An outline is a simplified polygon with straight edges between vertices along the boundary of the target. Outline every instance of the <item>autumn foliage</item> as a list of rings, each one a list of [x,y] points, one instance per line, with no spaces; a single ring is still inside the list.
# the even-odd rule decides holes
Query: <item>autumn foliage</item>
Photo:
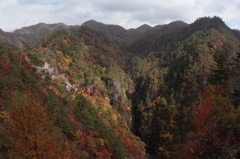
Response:
[[[10,66],[10,59],[6,58],[5,59],[1,59],[0,62],[0,68],[2,73],[5,74],[9,72]]]
[[[132,38],[120,33],[118,37],[111,38],[112,32],[118,33],[119,29],[114,29],[115,25],[107,28],[109,34],[99,33],[85,26],[71,30],[59,30],[44,37],[36,43],[32,45],[23,42],[23,52],[11,51],[9,47],[0,42],[0,158],[16,158],[37,159],[54,158],[79,159],[167,158],[173,159],[178,158],[188,159],[233,158],[239,157],[240,151],[239,141],[240,135],[240,113],[239,60],[234,61],[234,57],[239,57],[235,48],[239,44],[240,34],[228,28],[219,17],[213,18],[202,18],[189,25],[182,22],[174,22],[167,25],[159,26],[146,32],[132,41],[126,42]],[[26,39],[32,39],[33,34],[18,34]],[[33,30],[39,32],[36,25]],[[130,29],[131,34],[136,34]],[[233,65],[228,63],[232,61]]]
[[[39,102],[36,97],[26,95],[17,99],[12,99],[9,103],[9,107],[7,111],[10,117],[4,120],[6,128],[4,135],[5,134],[7,144],[11,147],[10,151],[9,156],[14,158],[16,157],[20,157],[28,159],[38,158],[39,159],[51,159],[61,158],[62,154],[60,147],[60,143],[58,143],[58,136],[54,129],[52,120],[48,117],[46,111],[46,107]]]
[[[177,152],[176,150],[175,155],[181,158],[213,158],[221,156],[224,158],[231,156],[235,156],[237,152],[236,145],[239,140],[239,135],[235,132],[239,130],[239,124],[234,121],[239,119],[239,110],[234,110],[231,106],[228,96],[230,89],[228,88],[222,88],[218,85],[211,86],[210,84],[203,95],[203,99],[200,100],[200,104],[196,106],[196,116],[192,122],[196,128],[190,133],[189,133],[187,138],[186,143],[180,143],[176,146]]]

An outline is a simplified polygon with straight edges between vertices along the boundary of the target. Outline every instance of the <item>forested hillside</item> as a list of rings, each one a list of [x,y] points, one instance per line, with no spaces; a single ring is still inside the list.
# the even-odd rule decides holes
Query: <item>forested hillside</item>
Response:
[[[10,51],[7,47],[1,44],[1,125],[1,157],[12,158],[103,158],[143,158],[145,152],[144,143],[130,131],[131,119],[131,103],[127,98],[127,94],[134,90],[133,82],[130,78],[113,59],[114,55],[120,59],[122,54],[107,45],[111,45],[109,41],[97,33],[86,28],[81,28],[78,32],[74,33],[66,31],[58,31],[46,37],[38,42],[35,48],[25,42],[23,53]],[[112,55],[108,56],[108,50]]]
[[[232,30],[218,17],[203,17],[188,25],[181,21],[176,21],[169,24],[153,27],[143,25],[136,29],[126,30],[120,26],[108,25],[94,21],[88,21],[81,26],[72,28],[63,24],[53,25],[40,24],[36,26],[15,31],[15,37],[21,38],[22,52],[14,51],[14,43],[10,43],[5,39],[0,45],[0,102],[1,108],[0,112],[1,126],[0,154],[2,158],[93,158],[131,158],[135,159],[146,158],[152,159],[167,158],[173,159],[178,158],[188,159],[199,158],[240,158],[239,134],[240,128],[239,122],[240,116],[239,108],[240,98],[240,69],[240,52],[239,48],[240,40],[240,31]],[[4,36],[13,36],[9,33],[2,32]],[[38,38],[42,38],[34,43]]]
[[[3,42],[15,50],[21,50],[22,48],[22,41],[29,43],[34,43],[38,41],[41,38],[55,31],[60,30],[78,30],[76,29],[80,26],[68,26],[62,23],[54,24],[50,24],[41,23],[27,27],[24,27],[20,29],[18,29],[12,32],[5,32],[0,29],[0,41]]]
[[[238,108],[238,104],[234,104],[236,92],[238,92],[239,74],[232,73],[238,68],[235,64],[236,53],[239,51],[239,34],[229,29],[219,17],[212,18],[201,18],[188,26],[175,26],[168,25],[154,32],[150,32],[125,48],[138,56],[143,57],[142,61],[136,61],[133,75],[138,74],[133,77],[136,85],[136,90],[133,96],[133,129],[135,134],[141,137],[147,146],[147,150],[157,158],[176,158],[177,156],[183,158],[227,158],[231,156],[236,156],[238,149],[238,144],[239,136],[235,133],[239,128],[234,121],[239,117]]]

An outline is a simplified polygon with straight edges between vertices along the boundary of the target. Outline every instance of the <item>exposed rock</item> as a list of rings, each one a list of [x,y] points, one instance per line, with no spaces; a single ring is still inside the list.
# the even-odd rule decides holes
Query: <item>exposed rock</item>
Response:
[[[127,100],[125,88],[118,82],[117,81],[113,81],[110,85],[109,88],[112,99],[111,97],[112,101],[113,99],[112,103],[115,105],[126,101]]]

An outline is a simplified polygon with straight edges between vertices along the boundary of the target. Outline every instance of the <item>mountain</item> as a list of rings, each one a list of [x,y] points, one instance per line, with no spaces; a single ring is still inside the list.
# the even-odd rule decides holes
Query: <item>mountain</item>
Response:
[[[240,55],[239,51],[240,37],[239,31],[230,29],[220,17],[201,17],[189,25],[181,21],[175,21],[171,23],[152,27],[145,24],[135,29],[128,30],[116,25],[108,25],[91,20],[76,28],[72,28],[60,23],[52,25],[40,24],[15,31],[19,38],[38,41],[32,44],[24,43],[24,48],[22,52],[13,51],[4,44],[0,43],[0,124],[1,128],[0,155],[12,158],[41,158],[46,151],[48,158],[99,158],[167,158],[171,159],[178,158],[184,159],[201,158],[239,158],[240,150],[239,144],[240,136],[239,114],[240,94]],[[2,38],[6,37],[14,39],[13,33],[7,33],[1,30],[0,34]]]
[[[4,31],[0,29],[0,41],[5,43],[11,45],[12,48],[16,48],[17,46],[21,46],[21,42],[15,38],[12,34],[8,32],[4,32]]]
[[[134,91],[133,80],[124,72],[120,65],[124,65],[122,52],[113,45],[109,39],[89,28],[82,27],[74,32],[63,30],[59,30],[42,38],[34,47],[26,43],[24,54],[15,51],[13,52],[0,42],[0,84],[1,126],[5,128],[0,133],[6,137],[1,139],[1,142],[7,143],[1,145],[0,156],[13,156],[25,158],[35,158],[39,157],[56,158],[136,158],[142,158],[145,154],[144,143],[130,131],[129,125],[131,125],[131,103],[126,97]],[[38,149],[32,149],[32,145],[36,145]],[[7,150],[6,146],[10,146],[12,150]],[[120,59],[116,62],[114,59]],[[22,149],[20,145],[24,145]]]
[[[235,37],[240,36],[233,32],[236,32],[227,27],[226,25],[220,18],[216,17],[212,18],[201,18],[193,23],[189,25],[183,22],[176,21],[166,25],[164,25],[158,29],[153,29],[143,34],[139,37],[130,42],[126,45],[127,49],[127,51],[132,52],[144,54],[148,54],[150,52],[154,52],[158,50],[164,49],[166,51],[170,51],[169,48],[174,47],[193,34],[198,31],[205,31],[211,28],[213,28],[217,29],[222,33],[231,36]],[[169,47],[166,47],[166,43],[168,43]]]
[[[137,36],[139,33],[135,31],[129,31],[120,26],[116,25],[108,25],[94,21],[93,19],[82,24],[82,26],[87,26],[103,34],[112,40],[119,46],[124,44]]]
[[[139,36],[144,33],[154,28],[146,24],[143,25],[135,29],[131,29],[127,30],[120,26],[116,25],[108,25],[92,20],[91,20],[82,24],[82,26],[87,26],[103,34],[112,40],[118,46],[122,46],[126,44],[128,42]],[[156,28],[158,28],[157,25]]]
[[[210,18],[200,18],[190,25],[176,25],[174,22],[157,29],[149,31],[128,44],[125,51],[133,53],[143,60],[134,59],[134,63],[131,74],[136,84],[135,91],[133,95],[133,124],[136,135],[141,136],[142,141],[145,141],[148,152],[159,157],[175,158],[184,151],[177,143],[181,140],[186,143],[188,139],[186,132],[195,132],[194,127],[199,125],[191,121],[200,120],[195,113],[196,109],[200,105],[199,101],[204,100],[203,92],[210,89],[211,85],[209,78],[212,77],[212,71],[221,65],[217,64],[218,59],[222,59],[222,70],[218,70],[218,78],[222,81],[227,80],[221,88],[223,90],[230,87],[235,88],[237,92],[238,85],[232,84],[238,81],[237,76],[226,75],[230,78],[225,78],[221,77],[225,69],[230,73],[234,69],[230,63],[236,56],[240,39],[239,35],[229,28],[220,18],[216,17]],[[195,158],[202,150],[189,144],[185,144],[198,152],[192,154],[191,158]],[[215,147],[210,146],[212,150],[216,152],[220,157],[224,150],[219,150]],[[211,140],[209,135],[209,140],[205,141],[214,144],[214,140]],[[201,142],[202,145],[199,145],[190,139],[193,143],[203,147],[205,142]],[[178,155],[172,152],[173,149],[179,151]],[[211,156],[207,151],[204,158]],[[213,104],[213,109],[217,109],[218,105]],[[224,100],[230,101],[230,95]],[[184,154],[181,158],[185,158],[189,155]],[[229,104],[225,107],[231,107]],[[179,149],[175,147],[173,146],[179,146]]]
[[[1,41],[15,46],[19,48],[23,47],[22,46],[21,41],[24,41],[28,43],[34,43],[38,41],[41,38],[55,31],[60,30],[75,30],[80,26],[68,26],[62,23],[54,24],[50,24],[41,23],[27,27],[24,27],[20,29],[18,29],[12,32],[8,32],[0,31],[0,35]]]
[[[0,40],[10,45],[14,49],[21,50],[22,46],[21,41],[24,41],[28,43],[35,43],[41,38],[55,31],[60,30],[66,30],[75,31],[77,30],[79,26],[68,26],[63,23],[51,24],[40,23],[35,25],[34,25],[15,30],[16,31],[10,32],[5,32],[1,30],[0,31]],[[145,24],[135,29],[131,29],[127,30],[120,26],[116,25],[108,25],[92,20],[90,20],[82,24],[82,26],[87,26],[103,34],[112,40],[117,46],[121,46],[132,40],[145,32],[149,31],[149,30],[158,28],[162,27],[161,25],[153,27],[151,27]]]
[[[140,32],[141,34],[148,31],[152,29],[152,27],[146,24],[142,25],[140,27],[136,28],[136,31]]]
[[[155,48],[158,47],[161,45],[164,46],[169,37],[170,38],[175,38],[175,36],[171,36],[169,35],[174,34],[178,35],[178,30],[185,26],[182,26],[174,25],[174,23],[170,23],[172,24],[164,25],[162,26],[157,29],[153,29],[149,31],[134,39],[125,45],[126,51],[128,51],[134,53],[139,53],[144,54],[147,52],[158,50],[160,48]],[[174,43],[168,43],[171,45]]]
[[[24,27],[20,29],[18,29],[14,31],[13,30],[13,34],[33,34],[40,33],[45,34],[51,31],[61,30],[65,30],[69,29],[69,26],[66,25],[62,23],[54,24],[50,24],[41,23],[27,27]]]
[[[55,24],[51,24],[39,23],[40,24],[30,26],[28,27],[24,27],[20,29],[15,30],[12,34],[17,40],[21,41],[25,41],[29,43],[34,43],[41,38],[57,30],[69,30],[78,28],[78,26],[68,26],[62,23]]]

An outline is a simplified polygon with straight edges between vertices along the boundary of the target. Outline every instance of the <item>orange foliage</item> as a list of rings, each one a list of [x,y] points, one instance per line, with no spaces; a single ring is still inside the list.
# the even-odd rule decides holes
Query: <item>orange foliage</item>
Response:
[[[106,67],[103,67],[101,71],[103,75],[104,73],[105,75],[106,69]]]
[[[7,144],[11,147],[10,151],[9,156],[15,158],[15,157],[19,158],[34,159],[40,158],[45,159],[50,159],[63,158],[63,153],[61,153],[59,144],[57,141],[57,133],[53,131],[52,126],[52,121],[48,117],[46,112],[46,108],[38,102],[37,98],[31,97],[26,96],[18,99],[13,99],[8,103],[9,108],[8,112],[10,117],[8,120],[5,120],[6,129],[5,133],[7,141]]]

